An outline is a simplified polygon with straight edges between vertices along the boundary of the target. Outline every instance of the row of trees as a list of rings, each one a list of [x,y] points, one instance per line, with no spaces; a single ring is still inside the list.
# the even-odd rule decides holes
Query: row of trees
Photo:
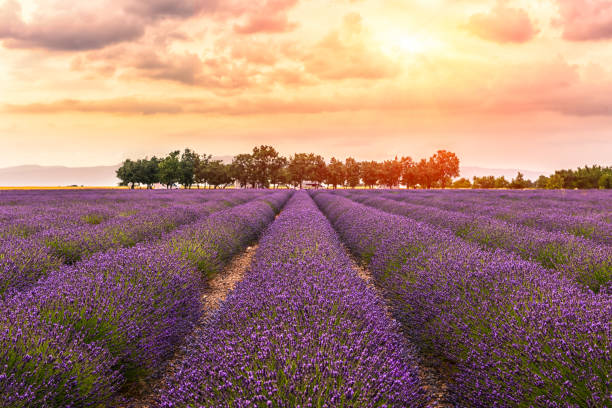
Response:
[[[297,153],[288,158],[282,156],[271,146],[262,145],[253,149],[252,153],[236,155],[231,164],[225,164],[207,155],[201,155],[189,149],[172,152],[164,158],[155,157],[136,160],[127,159],[117,171],[117,177],[121,180],[121,184],[133,188],[137,185],[143,185],[149,188],[158,183],[170,188],[178,184],[188,188],[204,185],[211,186],[215,188],[236,182],[242,187],[266,188],[284,186],[303,187],[306,182],[317,187],[326,184],[335,188],[339,186],[357,187],[362,184],[370,188],[381,186],[392,188],[401,186],[429,188],[451,186],[453,178],[459,176],[459,160],[454,153],[441,150],[428,159],[422,159],[416,163],[409,157],[396,158],[382,162],[370,161],[359,162],[350,157],[343,161],[333,158],[328,163],[322,156],[311,153]]]
[[[473,181],[463,178],[457,180],[452,183],[452,188],[496,189],[523,189],[527,188],[548,189],[612,189],[612,167],[591,166],[593,167],[584,166],[586,167],[575,170],[559,170],[550,176],[540,176],[535,182],[524,178],[523,174],[519,172],[515,178],[510,181],[506,180],[503,176],[497,178],[493,176],[473,177]]]
[[[595,166],[590,167],[588,166],[574,170],[559,170],[549,177],[541,176],[536,182],[536,188],[555,189],[612,189],[612,167]]]
[[[452,183],[452,188],[463,188],[486,189],[522,189],[535,187],[535,183],[527,179],[525,179],[522,173],[518,172],[517,176],[513,180],[509,181],[503,176],[497,178],[493,176],[473,177],[473,182],[465,178],[458,179]]]

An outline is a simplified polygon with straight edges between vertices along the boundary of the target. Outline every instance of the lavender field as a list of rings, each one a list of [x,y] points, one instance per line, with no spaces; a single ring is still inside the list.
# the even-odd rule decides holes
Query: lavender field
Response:
[[[487,407],[612,407],[612,193],[601,191],[359,190],[243,190],[30,190],[0,191],[0,407]]]

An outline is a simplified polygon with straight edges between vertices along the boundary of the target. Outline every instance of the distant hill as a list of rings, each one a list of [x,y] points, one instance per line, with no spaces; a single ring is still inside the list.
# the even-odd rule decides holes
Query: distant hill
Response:
[[[0,168],[0,186],[5,187],[28,187],[32,186],[43,187],[69,186],[72,185],[97,187],[112,186],[117,186],[119,182],[115,175],[120,164],[109,166],[79,167],[51,166],[27,165],[4,168]],[[225,163],[231,163],[233,156],[214,156],[212,159],[221,160]]]
[[[119,181],[114,174],[121,165],[107,166],[83,167],[49,166],[29,165],[24,165],[0,169],[0,186],[12,187],[25,186],[38,186],[42,187],[55,186],[83,185],[86,186],[116,186]]]
[[[492,176],[499,177],[504,176],[509,181],[516,177],[516,176],[519,171],[523,174],[525,178],[534,181],[538,179],[540,175],[550,175],[550,172],[516,169],[494,169],[478,167],[462,166],[460,169],[460,177],[464,177],[471,180],[475,176],[481,177],[484,176]]]

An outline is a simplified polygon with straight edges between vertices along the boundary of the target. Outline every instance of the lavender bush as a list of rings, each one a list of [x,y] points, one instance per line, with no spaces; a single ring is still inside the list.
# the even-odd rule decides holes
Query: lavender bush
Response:
[[[192,337],[185,351],[186,356],[162,392],[160,405],[168,407],[200,406],[209,407],[401,407],[419,406],[420,398],[412,350],[404,343],[393,320],[386,315],[381,301],[351,267],[349,258],[330,225],[305,193],[297,193],[263,237],[251,270],[223,304],[207,326]]]
[[[516,253],[524,259],[536,261],[547,268],[556,270],[596,292],[602,287],[606,290],[612,278],[612,247],[600,244],[575,236],[559,232],[542,231],[521,225],[506,222],[486,216],[464,214],[458,212],[400,202],[379,197],[360,196],[355,199],[365,204],[395,214],[402,215],[440,227],[451,231],[461,238],[478,243],[489,248],[500,248]]]
[[[421,340],[421,347],[430,348],[456,364],[453,387],[466,406],[481,407],[543,406],[548,407],[601,407],[610,405],[612,388],[611,334],[612,297],[604,294],[597,295],[585,292],[561,274],[543,270],[540,265],[525,261],[503,251],[485,251],[446,232],[404,217],[388,214],[341,197],[322,193],[315,198],[352,250],[371,266],[379,285],[384,289],[401,321]]]
[[[140,380],[156,370],[178,341],[189,332],[199,315],[201,274],[191,260],[169,247],[165,238],[158,243],[144,244],[95,254],[86,260],[57,270],[28,291],[11,296],[2,303],[0,350],[0,378],[4,379],[0,406],[102,406],[127,382]],[[253,224],[263,230],[265,223],[256,218],[262,215],[261,206],[271,210],[265,214],[269,223],[275,214],[264,198],[258,202],[243,205],[217,213],[211,222],[204,221],[182,230],[190,235],[194,228],[214,229],[236,219],[235,215],[240,214],[243,225],[236,223],[232,243],[237,246],[247,244],[240,234],[253,238]],[[289,193],[280,193],[268,198],[280,205]],[[171,238],[179,238],[181,231],[175,231]],[[214,237],[202,231],[198,237]],[[239,249],[226,245],[233,253]]]

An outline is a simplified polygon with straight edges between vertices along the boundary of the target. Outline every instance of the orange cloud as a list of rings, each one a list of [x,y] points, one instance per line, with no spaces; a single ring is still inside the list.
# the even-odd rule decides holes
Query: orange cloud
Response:
[[[392,60],[374,47],[367,43],[367,37],[363,28],[361,16],[355,12],[345,16],[341,29],[331,32],[311,49],[306,54],[303,58],[304,66],[308,72],[320,78],[325,79],[339,80],[355,78],[372,79],[388,78],[397,75],[400,69],[398,65]]]
[[[465,27],[473,34],[483,39],[499,43],[524,43],[530,41],[538,32],[531,21],[529,16],[524,10],[506,7],[503,2],[499,2],[496,7],[487,14],[482,13],[473,15]]]

